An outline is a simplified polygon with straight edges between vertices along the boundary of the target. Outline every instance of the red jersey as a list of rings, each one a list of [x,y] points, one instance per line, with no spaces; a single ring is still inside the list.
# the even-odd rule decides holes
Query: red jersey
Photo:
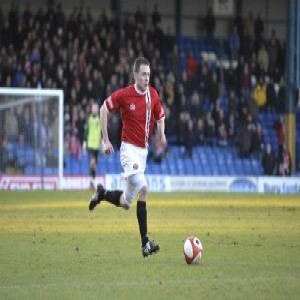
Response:
[[[122,132],[122,141],[127,142],[136,146],[144,148],[149,146],[154,127],[154,121],[164,118],[164,112],[158,93],[153,87],[149,87],[145,93],[138,92],[134,84],[130,86],[117,90],[109,97],[104,102],[106,108],[110,113],[120,109],[123,123]]]

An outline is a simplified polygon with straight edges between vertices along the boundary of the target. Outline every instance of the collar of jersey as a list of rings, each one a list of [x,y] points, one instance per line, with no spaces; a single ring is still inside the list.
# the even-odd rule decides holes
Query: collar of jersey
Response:
[[[141,95],[145,95],[147,92],[148,88],[143,92],[139,91],[135,82],[134,87],[137,93]]]

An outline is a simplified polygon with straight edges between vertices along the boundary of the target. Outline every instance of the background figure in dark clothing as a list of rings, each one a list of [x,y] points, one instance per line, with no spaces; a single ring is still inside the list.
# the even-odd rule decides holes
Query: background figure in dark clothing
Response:
[[[276,95],[275,91],[274,82],[272,78],[270,78],[270,82],[267,85],[266,93],[267,99],[267,101],[266,105],[269,109],[273,109],[275,106]]]
[[[155,4],[153,10],[151,17],[152,19],[152,24],[154,27],[158,24],[161,23],[161,16],[158,10],[158,8],[157,4]]]
[[[267,144],[264,152],[262,158],[262,166],[264,171],[264,175],[273,175],[274,173],[276,161],[276,159],[271,147],[271,144]]]
[[[6,170],[7,165],[8,161],[8,157],[7,144],[7,140],[5,139],[1,142],[0,147],[0,173],[3,172],[3,174]]]
[[[291,164],[291,156],[287,147],[286,144],[282,144],[284,145],[279,146],[277,161],[277,175],[282,176],[290,176],[291,174],[292,165]]]
[[[185,126],[184,142],[185,146],[185,153],[186,157],[191,158],[192,158],[193,152],[193,134],[194,136],[193,127],[193,122],[191,118],[189,118],[186,123]]]
[[[216,20],[212,10],[212,8],[209,8],[205,17],[204,21],[204,25],[206,33],[206,37],[209,39],[213,38],[216,24]]]

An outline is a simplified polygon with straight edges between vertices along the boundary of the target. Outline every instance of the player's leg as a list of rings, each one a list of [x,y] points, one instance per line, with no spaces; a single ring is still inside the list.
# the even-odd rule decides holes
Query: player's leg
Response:
[[[144,257],[148,256],[159,251],[159,246],[153,242],[149,240],[148,236],[147,221],[147,207],[146,203],[148,190],[147,183],[145,177],[143,173],[135,174],[128,177],[129,182],[135,192],[132,196],[136,197],[136,193],[138,196],[136,212],[139,228],[141,238],[142,248],[142,253]],[[126,199],[126,201],[131,203],[132,199]],[[125,198],[127,196],[125,192]]]
[[[139,197],[137,203],[137,217],[139,225],[140,233],[142,244],[142,253],[144,257],[146,257],[153,254],[154,253],[158,252],[160,248],[158,244],[156,244],[152,241],[149,241],[148,235],[147,224],[147,214],[146,199],[148,190],[146,186],[145,186],[140,190],[139,195]]]
[[[98,155],[98,151],[96,150],[91,150],[89,151],[90,161],[90,188],[95,189],[96,187],[95,179],[96,177],[96,171]]]
[[[96,206],[98,204],[103,200],[105,200],[115,205],[115,206],[119,206],[127,210],[130,208],[131,201],[137,194],[136,187],[132,184],[130,179],[129,179],[131,175],[125,177],[125,185],[124,192],[119,190],[111,191],[104,189],[102,185],[98,185],[96,193],[91,197],[89,206],[89,210],[93,210]],[[120,150],[121,163],[123,167],[126,175],[128,166],[133,164],[130,163],[132,158],[129,156],[133,154],[123,145]]]
[[[146,247],[145,246],[149,240],[147,234],[148,230],[147,229],[147,209],[146,204],[147,190],[147,186],[143,186],[139,192],[139,196],[137,202],[136,213],[138,221],[141,239],[142,245],[142,247]]]
[[[118,207],[124,207],[124,200],[123,191],[119,190],[107,190],[100,184],[98,184],[97,189],[94,195],[91,197],[89,205],[89,210],[91,211],[102,201],[106,201]]]
[[[90,159],[90,188],[95,188],[95,182],[96,170],[95,166],[96,164],[95,159],[96,158],[92,157]]]

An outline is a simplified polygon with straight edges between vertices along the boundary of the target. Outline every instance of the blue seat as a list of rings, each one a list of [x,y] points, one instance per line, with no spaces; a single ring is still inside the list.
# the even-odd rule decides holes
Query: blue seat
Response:
[[[44,175],[56,175],[57,173],[57,169],[49,167],[45,167],[47,168],[44,168]]]
[[[36,168],[35,168],[31,165],[27,165],[26,167],[25,165],[25,169],[24,171],[25,175],[33,175],[37,174],[37,172]]]
[[[228,171],[226,166],[224,164],[223,166],[219,166],[218,169],[220,175],[228,175],[229,172]]]

